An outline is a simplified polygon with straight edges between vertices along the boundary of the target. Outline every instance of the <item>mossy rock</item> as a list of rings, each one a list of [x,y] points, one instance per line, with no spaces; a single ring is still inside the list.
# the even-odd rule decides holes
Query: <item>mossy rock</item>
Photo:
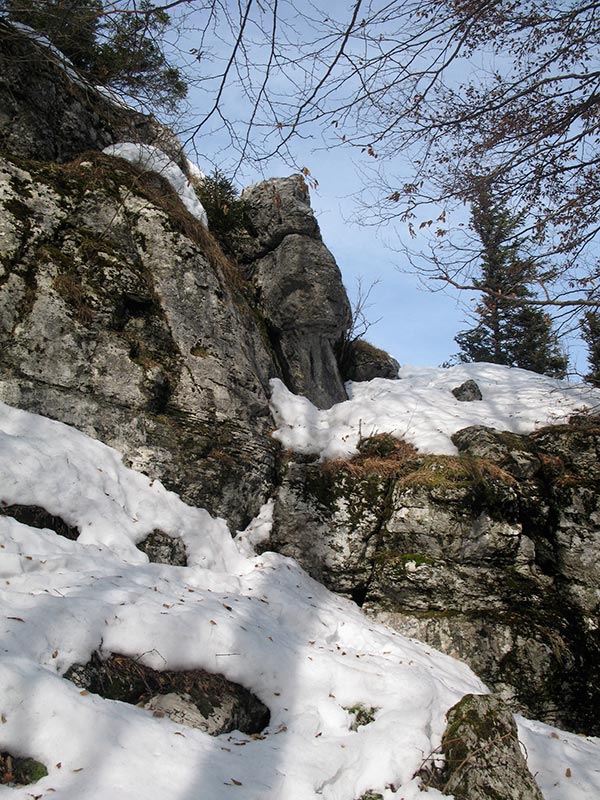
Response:
[[[340,362],[340,367],[343,379],[357,382],[368,381],[376,378],[397,379],[400,366],[397,360],[385,351],[376,347],[363,339],[356,339],[345,343],[341,349]]]
[[[155,563],[167,564],[174,566],[187,566],[187,556],[185,546],[180,538],[171,536],[156,528],[141,542],[136,546],[147,555],[150,562]]]
[[[0,784],[18,786],[29,785],[35,783],[49,774],[44,764],[32,758],[26,757],[17,757],[5,751],[0,753]]]
[[[442,739],[442,748],[446,761],[446,767],[442,785],[438,787],[458,800],[543,800],[541,793],[528,769],[525,759],[520,749],[517,728],[511,713],[505,704],[498,698],[491,695],[467,695],[447,713],[448,724]]]
[[[189,701],[204,719],[202,727],[213,736],[236,730],[249,734],[258,733],[268,725],[270,717],[269,709],[246,688],[227,679],[223,676],[200,669],[192,670],[155,670],[128,656],[113,654],[103,660],[98,653],[93,653],[88,664],[75,664],[68,669],[64,677],[80,688],[108,699],[151,708],[153,700],[162,695],[177,695],[185,702]],[[163,712],[154,716],[170,716]],[[192,727],[201,727],[197,724]],[[179,717],[175,721],[181,721]]]

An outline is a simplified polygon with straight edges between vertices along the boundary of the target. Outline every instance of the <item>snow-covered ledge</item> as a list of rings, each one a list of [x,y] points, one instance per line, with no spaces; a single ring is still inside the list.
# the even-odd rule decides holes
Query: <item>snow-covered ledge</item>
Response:
[[[191,183],[181,169],[160,149],[152,145],[129,142],[121,142],[109,146],[102,150],[105,154],[121,158],[144,170],[156,172],[166,179],[177,193],[187,210],[195,217],[208,229],[208,221],[206,212],[197,196]]]

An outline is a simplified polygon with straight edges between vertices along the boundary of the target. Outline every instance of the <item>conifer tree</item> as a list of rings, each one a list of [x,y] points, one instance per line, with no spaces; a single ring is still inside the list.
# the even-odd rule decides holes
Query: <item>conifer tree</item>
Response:
[[[588,348],[588,353],[587,357],[590,370],[584,379],[594,386],[600,388],[600,311],[589,311],[584,314],[581,327],[582,333],[582,337]]]
[[[520,254],[520,244],[515,235],[520,221],[501,203],[493,200],[490,185],[485,185],[471,205],[471,226],[480,241],[481,275],[473,284],[486,290],[475,311],[476,325],[472,329],[460,332],[455,338],[460,347],[458,358],[462,362],[482,361],[519,367],[555,377],[565,377],[568,363],[567,357],[561,352],[557,337],[552,328],[552,320],[541,308],[523,302],[535,297],[530,287],[536,276],[536,268],[533,260]]]
[[[129,13],[108,13],[107,0],[0,0],[0,17],[5,14],[9,20],[24,24],[45,35],[91,83],[106,86],[121,94],[129,95],[156,108],[174,111],[178,102],[187,94],[187,86],[179,70],[169,63],[162,47],[162,38],[169,27],[169,16],[162,10],[154,7],[150,0],[139,0]]]

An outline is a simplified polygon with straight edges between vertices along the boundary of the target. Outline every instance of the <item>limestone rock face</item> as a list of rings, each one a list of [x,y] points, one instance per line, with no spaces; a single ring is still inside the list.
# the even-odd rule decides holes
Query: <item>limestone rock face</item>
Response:
[[[402,461],[360,457],[348,465],[289,464],[276,501],[270,546],[299,560],[308,571],[331,588],[352,598],[381,622],[463,660],[514,709],[556,725],[597,734],[597,714],[600,654],[599,632],[600,492],[595,454],[600,443],[600,427],[594,421],[587,425],[565,425],[524,436],[473,427],[459,433],[454,440],[465,452],[460,457],[414,455]]]
[[[183,167],[181,146],[174,135],[152,117],[144,115],[112,100],[82,80],[73,80],[65,70],[59,57],[43,44],[32,39],[8,23],[0,20],[0,149],[20,157],[49,161],[68,161],[84,151],[99,150],[117,141],[134,141],[158,146]]]
[[[501,700],[491,695],[467,695],[447,713],[448,726],[442,740],[442,750],[446,759],[446,769],[444,792],[452,795],[459,800],[544,800],[531,774],[519,745],[517,727],[508,708]]]
[[[318,225],[310,206],[308,189],[301,174],[289,178],[268,180],[246,190],[243,194],[254,231],[239,244],[239,257],[246,265],[256,290],[257,303],[262,313],[287,386],[295,393],[305,395],[318,407],[326,408],[347,398],[338,366],[338,353],[350,324],[350,308],[339,270],[333,257],[322,241]]]
[[[274,512],[274,525],[268,547],[296,559],[314,577],[329,587],[356,599],[361,599],[361,592],[370,582],[377,550],[389,482],[376,474],[359,481],[344,471],[325,471],[317,464],[306,465],[292,462],[288,467],[276,497]]]
[[[246,526],[268,494],[273,477],[275,445],[270,436],[271,420],[268,405],[268,378],[278,374],[269,346],[241,289],[198,222],[188,215],[173,192],[158,176],[142,175],[121,161],[100,154],[69,165],[18,164],[3,160],[0,169],[0,400],[72,424],[122,451],[132,466],[162,480],[188,501],[227,517],[235,527]]]

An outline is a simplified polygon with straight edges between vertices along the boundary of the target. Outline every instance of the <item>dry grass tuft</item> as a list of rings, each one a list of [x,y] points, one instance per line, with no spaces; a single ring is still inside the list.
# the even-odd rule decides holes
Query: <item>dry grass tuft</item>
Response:
[[[359,446],[360,453],[351,460],[338,459],[325,462],[322,466],[323,471],[331,473],[344,472],[359,477],[373,474],[385,477],[395,477],[406,473],[408,468],[415,468],[420,457],[417,449],[410,443],[403,440],[396,439],[389,434],[378,434],[360,441]],[[380,454],[376,453],[381,444]]]

